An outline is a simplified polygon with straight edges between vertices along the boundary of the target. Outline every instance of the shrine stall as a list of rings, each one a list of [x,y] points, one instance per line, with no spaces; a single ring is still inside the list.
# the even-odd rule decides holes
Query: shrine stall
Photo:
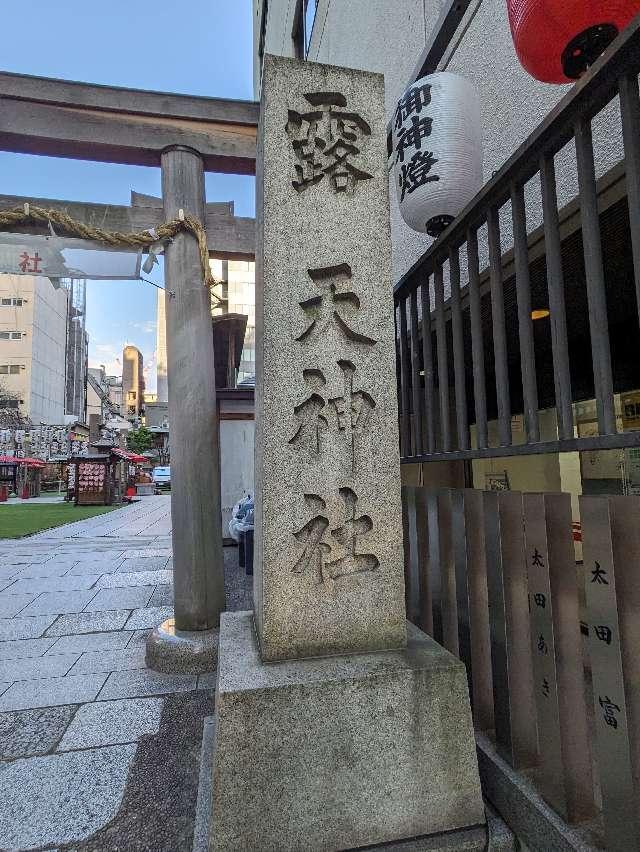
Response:
[[[10,456],[0,456],[0,488],[4,486],[9,493],[13,492],[16,496],[26,499],[40,496],[41,486],[41,473],[46,464],[43,460],[30,457],[19,458]]]
[[[110,455],[94,455],[90,456],[74,457],[70,460],[68,471],[68,491],[71,499],[72,494],[75,505],[111,505],[114,499],[115,487],[114,474],[115,476],[114,465]]]
[[[138,483],[144,483],[145,475],[142,471],[141,465],[148,464],[148,459],[144,456],[131,452],[131,450],[123,450],[118,447],[114,447],[111,451],[111,457],[115,467],[115,477],[118,489],[121,496],[133,496],[140,493],[138,490]],[[153,494],[153,489],[148,493]],[[150,478],[149,482],[153,485]]]
[[[137,495],[154,494],[153,480],[142,470],[142,465],[148,464],[148,459],[144,456],[125,449],[113,448],[110,453],[115,466],[115,478],[120,495],[126,495],[130,496]]]

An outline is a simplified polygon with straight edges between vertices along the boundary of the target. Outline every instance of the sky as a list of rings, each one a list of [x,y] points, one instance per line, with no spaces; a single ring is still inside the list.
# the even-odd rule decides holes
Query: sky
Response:
[[[244,0],[156,0],[154,4],[140,0],[110,0],[108,4],[88,3],[84,0],[35,0],[2,5],[3,39],[0,70],[25,74],[144,89],[253,100],[252,43],[252,1]],[[129,204],[131,190],[160,196],[160,168],[134,167],[14,154],[0,152],[0,193],[15,195],[120,204]],[[122,349],[126,342],[138,346],[144,356],[147,390],[155,390],[156,288],[147,282],[91,281],[87,285],[87,330],[89,334],[89,366],[105,365],[109,374],[119,374]],[[206,174],[207,201],[234,201],[236,216],[254,216],[254,178],[244,176]],[[151,278],[162,285],[162,271],[157,268]]]

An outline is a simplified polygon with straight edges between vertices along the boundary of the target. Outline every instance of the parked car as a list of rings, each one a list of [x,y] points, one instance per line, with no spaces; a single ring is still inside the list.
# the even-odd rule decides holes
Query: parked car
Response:
[[[171,481],[170,466],[160,466],[154,468],[152,472],[152,479],[157,488],[171,488]]]

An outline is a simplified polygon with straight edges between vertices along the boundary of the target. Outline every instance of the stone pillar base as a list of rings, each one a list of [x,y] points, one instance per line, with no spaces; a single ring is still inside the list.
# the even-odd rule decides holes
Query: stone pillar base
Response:
[[[220,655],[215,707],[216,724],[209,850],[344,850],[485,825],[464,664],[412,625],[408,625],[409,646],[402,650],[262,664],[250,612],[222,614],[220,634]]]
[[[200,631],[180,631],[175,629],[175,621],[172,617],[156,628],[147,639],[145,660],[148,667],[159,672],[170,673],[200,674],[215,671],[218,659],[218,643],[219,631],[215,629]]]

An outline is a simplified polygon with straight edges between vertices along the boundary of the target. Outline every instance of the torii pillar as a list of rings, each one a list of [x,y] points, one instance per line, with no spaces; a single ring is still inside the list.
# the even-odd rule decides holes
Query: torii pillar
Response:
[[[146,662],[152,668],[162,671],[195,673],[214,670],[216,662],[220,613],[225,607],[223,556],[220,517],[220,466],[210,291],[204,285],[198,245],[193,235],[182,232],[176,235],[165,251],[168,398],[171,429],[171,456],[172,478],[171,501],[175,618],[165,622],[153,631],[147,643]],[[164,212],[166,221],[178,216],[181,209],[201,222],[205,222],[205,194],[203,160],[196,151],[181,145],[164,150],[161,161]]]

